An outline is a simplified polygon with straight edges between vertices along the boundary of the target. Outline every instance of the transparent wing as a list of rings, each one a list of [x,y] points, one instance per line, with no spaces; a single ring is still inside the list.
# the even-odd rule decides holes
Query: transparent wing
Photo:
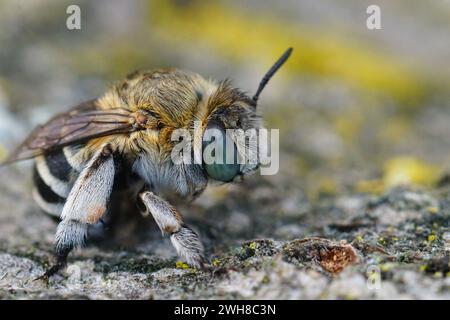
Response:
[[[137,130],[133,124],[132,118],[128,110],[122,109],[100,110],[95,106],[95,99],[81,104],[64,113],[57,115],[51,119],[45,124],[35,128],[28,137],[6,160],[3,164],[7,164],[13,162],[38,156],[48,151],[60,148],[64,146],[79,143],[94,138],[120,133],[129,133]]]

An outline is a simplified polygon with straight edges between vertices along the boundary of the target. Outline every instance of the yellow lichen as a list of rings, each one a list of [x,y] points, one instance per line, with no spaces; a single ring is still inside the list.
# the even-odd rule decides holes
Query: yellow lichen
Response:
[[[439,209],[438,207],[428,207],[427,210],[429,213],[434,214],[438,213]]]
[[[397,157],[387,160],[384,165],[383,176],[381,179],[365,180],[358,181],[354,189],[358,192],[374,194],[380,194],[396,186],[409,185],[414,185],[428,187],[435,185],[441,176],[442,171],[438,166],[429,164],[413,157]],[[437,213],[440,209],[437,207],[428,207],[427,211],[431,213]]]
[[[338,188],[337,185],[336,181],[333,178],[329,177],[323,177],[319,180],[319,184],[318,189],[319,193],[328,194],[334,194],[336,193]]]
[[[256,250],[257,248],[257,243],[256,242],[252,242],[249,244],[249,248],[253,250]]]
[[[379,237],[378,239],[378,243],[382,245],[386,245],[387,244],[386,240],[382,237]]]
[[[393,263],[385,263],[380,265],[380,270],[383,272],[387,272],[393,269],[396,265]]]
[[[270,283],[270,278],[266,275],[265,275],[262,280],[261,282],[264,284],[266,284]]]
[[[212,264],[212,265],[216,267],[220,265],[220,260],[218,259],[213,259]]]
[[[176,263],[176,268],[183,269],[188,269],[190,268],[189,265],[188,265],[182,261],[178,260]]]
[[[409,185],[432,186],[436,183],[441,175],[441,171],[439,167],[428,164],[418,159],[411,157],[397,157],[389,160],[385,163],[383,181],[386,189],[400,185]]]
[[[384,184],[382,180],[378,179],[375,179],[371,180],[364,180],[358,181],[355,187],[356,192],[373,194],[377,195],[380,194],[384,192]]]

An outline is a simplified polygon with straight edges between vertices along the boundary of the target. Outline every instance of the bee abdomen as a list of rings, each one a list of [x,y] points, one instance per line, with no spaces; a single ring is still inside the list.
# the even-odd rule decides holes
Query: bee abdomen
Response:
[[[62,209],[72,187],[74,179],[78,173],[71,165],[62,151],[56,151],[36,158],[33,175],[34,183],[33,197],[42,210],[53,217],[59,217],[62,211]]]
[[[45,156],[45,161],[50,173],[56,178],[62,181],[66,182],[70,182],[70,176],[73,170],[72,166],[71,166],[66,158],[65,154],[62,152],[55,152],[49,154]]]
[[[34,187],[33,190],[33,197],[41,209],[46,213],[53,217],[59,217],[61,213],[64,203],[66,199],[61,197],[52,190],[44,181],[41,177],[36,165],[35,166],[33,172]]]

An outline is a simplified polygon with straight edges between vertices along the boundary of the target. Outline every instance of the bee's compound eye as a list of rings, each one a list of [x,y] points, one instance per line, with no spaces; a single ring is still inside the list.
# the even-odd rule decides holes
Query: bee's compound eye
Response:
[[[215,163],[211,164],[205,164],[204,166],[207,173],[209,177],[215,180],[221,181],[224,182],[229,182],[231,181],[238,175],[240,167],[238,164],[218,164]]]
[[[238,151],[236,146],[232,139],[226,135],[226,132],[222,124],[216,122],[212,122],[208,124],[203,135],[203,165],[209,177],[215,180],[226,182],[232,181],[239,173],[240,169],[240,165],[238,162]]]

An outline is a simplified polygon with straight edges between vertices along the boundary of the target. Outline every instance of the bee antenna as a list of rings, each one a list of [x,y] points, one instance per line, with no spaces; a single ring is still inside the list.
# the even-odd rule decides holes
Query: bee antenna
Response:
[[[290,47],[283,54],[275,63],[264,76],[260,83],[256,92],[252,99],[256,105],[258,99],[260,94],[267,84],[270,79],[287,60],[291,54],[294,48]]]

